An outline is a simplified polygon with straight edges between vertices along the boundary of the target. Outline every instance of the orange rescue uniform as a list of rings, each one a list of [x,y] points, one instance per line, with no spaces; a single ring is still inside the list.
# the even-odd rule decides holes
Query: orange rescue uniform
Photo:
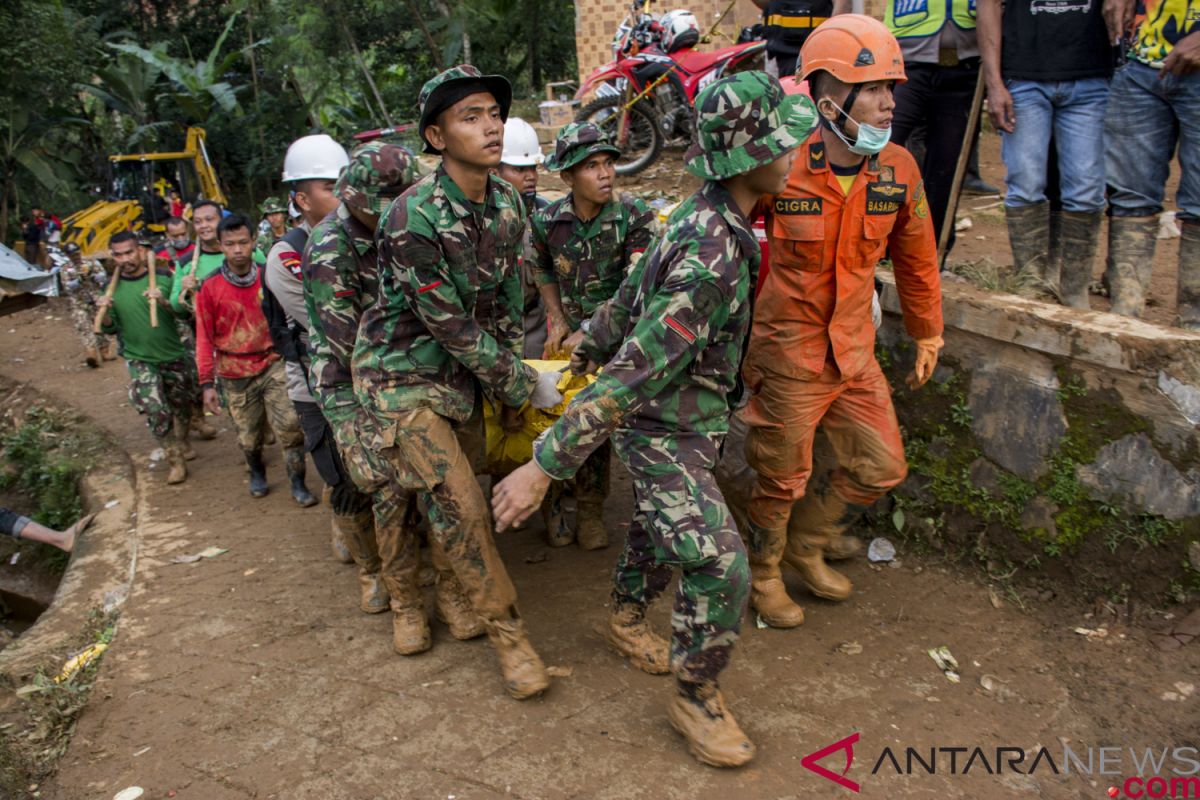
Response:
[[[943,328],[939,272],[933,228],[920,172],[908,151],[889,143],[878,156],[868,157],[846,192],[827,162],[820,129],[801,148],[784,192],[769,203],[767,225],[771,269],[757,301],[744,375],[753,395],[745,412],[748,425],[747,458],[759,475],[747,511],[755,526],[777,530],[786,526],[794,503],[804,496],[811,469],[813,439],[818,423],[824,426],[840,464],[831,477],[832,497],[824,498],[816,510],[830,536],[849,505],[868,506],[904,479],[907,468],[890,390],[874,355],[875,330],[870,317],[876,263],[889,252],[907,331],[916,340],[942,335]]]

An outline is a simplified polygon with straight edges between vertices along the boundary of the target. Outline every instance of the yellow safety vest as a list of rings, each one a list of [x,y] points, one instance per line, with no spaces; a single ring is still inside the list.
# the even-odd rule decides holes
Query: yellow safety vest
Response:
[[[889,0],[886,6],[885,24],[897,38],[913,38],[931,36],[938,33],[944,26],[949,17],[960,29],[971,30],[976,28],[976,0]]]

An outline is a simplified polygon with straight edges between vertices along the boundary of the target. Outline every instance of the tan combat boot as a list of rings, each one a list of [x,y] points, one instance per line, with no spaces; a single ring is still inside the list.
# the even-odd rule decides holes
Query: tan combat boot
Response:
[[[515,615],[515,608],[511,618],[485,621],[488,637],[496,651],[507,692],[515,699],[522,700],[541,694],[550,686],[550,680],[546,668],[528,640],[523,620]]]
[[[746,764],[755,756],[756,748],[741,729],[725,704],[722,694],[714,682],[695,684],[685,684],[681,681],[676,693],[668,705],[668,718],[673,728],[685,738],[689,752],[702,763],[717,767],[736,767]]]
[[[197,455],[190,443],[190,427],[188,423],[178,418],[176,418],[174,426],[176,437],[180,445],[183,457],[187,461],[195,460]]]
[[[645,606],[629,603],[614,603],[614,607],[605,636],[608,646],[616,653],[627,658],[639,669],[650,674],[667,674],[670,670],[668,640],[653,632],[645,618]]]
[[[204,415],[203,410],[199,412],[194,412],[190,426],[191,431],[198,437],[203,440],[212,440],[218,435],[218,431],[207,420]]]
[[[766,624],[778,628],[794,628],[804,623],[804,610],[788,596],[781,574],[780,565],[787,536],[786,528],[767,529],[749,521],[747,528],[747,549],[751,572],[751,590],[749,604]]]
[[[360,573],[359,577],[360,589],[360,610],[368,614],[375,614],[385,612],[389,607],[389,596],[380,574],[376,573]]]
[[[435,593],[436,601],[435,609],[438,620],[447,625],[453,637],[462,641],[476,638],[487,632],[483,622],[475,612],[460,582],[452,573],[442,574],[438,576]]]
[[[395,652],[401,655],[414,655],[429,650],[433,644],[426,614],[419,600],[416,604],[404,605],[394,602],[392,606],[393,616],[393,645]]]
[[[596,550],[606,548],[610,542],[607,529],[603,519],[603,502],[581,501],[577,504],[576,527],[576,540],[580,548],[584,550]]]
[[[333,524],[341,529],[343,539],[359,569],[360,595],[360,608],[364,613],[371,614],[381,613],[389,609],[389,595],[380,572],[381,565],[375,537],[374,516],[370,508],[353,514],[332,514]]]
[[[173,485],[181,483],[185,481],[187,477],[187,471],[183,451],[178,441],[169,441],[164,447],[167,458],[169,469],[166,482]]]

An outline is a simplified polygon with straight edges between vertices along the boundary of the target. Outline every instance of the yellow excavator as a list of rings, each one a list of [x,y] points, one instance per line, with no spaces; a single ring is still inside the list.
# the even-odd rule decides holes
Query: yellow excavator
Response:
[[[109,155],[111,178],[108,196],[64,219],[62,242],[78,244],[84,256],[96,256],[106,253],[110,236],[127,229],[138,230],[145,228],[156,234],[164,232],[164,221],[170,216],[169,193],[173,189],[187,202],[193,202],[202,197],[225,205],[226,200],[205,145],[206,136],[203,128],[191,127],[187,130],[185,149],[180,152]]]

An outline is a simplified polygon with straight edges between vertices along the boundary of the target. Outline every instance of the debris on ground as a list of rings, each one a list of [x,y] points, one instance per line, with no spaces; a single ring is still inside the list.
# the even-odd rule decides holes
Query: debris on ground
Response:
[[[848,655],[857,655],[862,653],[864,649],[862,645],[854,640],[850,642],[843,642],[836,648],[836,652]]]
[[[204,559],[211,559],[228,552],[228,549],[219,548],[214,546],[210,546],[199,553],[192,555],[177,556],[172,558],[170,563],[194,563]]]
[[[1176,212],[1172,211],[1164,211],[1159,216],[1159,230],[1157,234],[1157,239],[1176,239],[1181,237],[1181,231],[1176,219]]]
[[[937,648],[933,648],[928,651],[929,655],[943,672],[949,681],[953,683],[959,683],[961,679],[959,672],[959,665],[957,661],[946,646],[942,646]]]
[[[1106,638],[1108,634],[1108,630],[1103,627],[1093,629],[1082,627],[1077,627],[1073,629],[1076,634],[1087,637],[1089,639],[1101,639]]]
[[[971,230],[973,226],[973,223],[970,217],[962,217],[955,222],[955,233],[962,233]]]
[[[54,679],[54,683],[58,684],[70,680],[74,675],[93,661],[107,650],[108,645],[103,642],[99,642],[90,646],[66,662],[60,672]]]
[[[567,666],[550,666],[545,670],[550,677],[563,678],[569,677],[573,675],[573,667]]]
[[[868,549],[868,559],[872,562],[885,562],[892,561],[895,557],[896,552],[895,547],[886,537],[877,537],[870,542]]]

